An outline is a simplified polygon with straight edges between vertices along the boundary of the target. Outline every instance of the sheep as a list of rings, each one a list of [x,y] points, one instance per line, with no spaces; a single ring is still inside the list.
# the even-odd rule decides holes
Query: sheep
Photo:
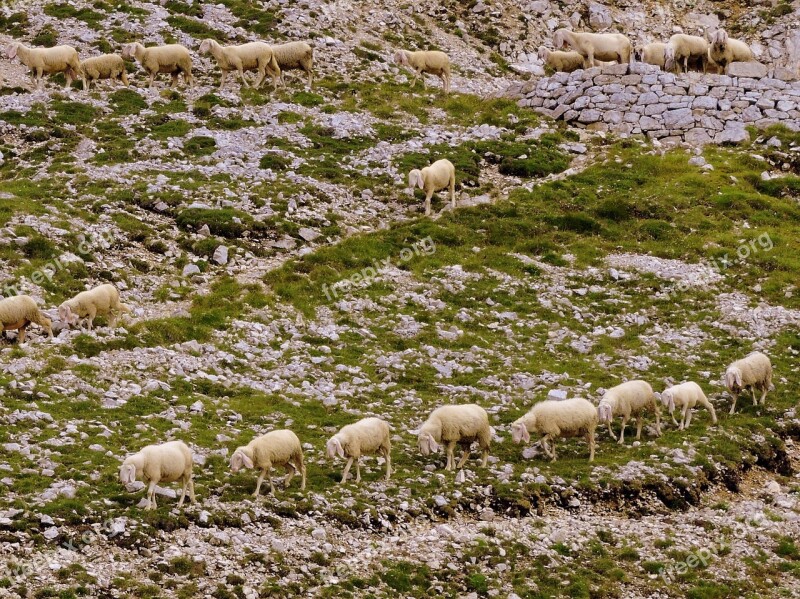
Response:
[[[710,412],[713,424],[716,425],[717,421],[715,410],[698,384],[692,381],[672,386],[664,390],[661,394],[661,400],[663,405],[667,407],[673,422],[681,430],[688,429],[692,416],[692,411],[698,404],[706,408]],[[675,420],[674,411],[676,407],[681,409],[681,420],[680,424]]]
[[[18,330],[18,343],[24,343],[27,328],[32,322],[44,328],[48,333],[49,338],[53,338],[52,322],[38,307],[34,299],[26,295],[0,299],[0,335],[3,331],[12,330]]]
[[[559,437],[572,437],[586,434],[590,452],[589,461],[594,461],[595,445],[595,432],[598,421],[597,411],[592,403],[582,398],[574,398],[562,401],[552,400],[546,400],[533,406],[529,412],[515,421],[511,426],[512,438],[515,443],[530,442],[530,432],[535,432],[543,435],[541,440],[542,446],[546,454],[551,457],[551,461],[556,461],[556,451],[555,440]],[[552,454],[547,446],[548,439],[552,444]]]
[[[738,395],[745,389],[749,387],[752,393],[754,405],[760,405],[756,397],[756,390],[762,391],[760,402],[763,406],[767,392],[771,389],[773,369],[770,360],[765,354],[755,351],[744,358],[731,363],[726,370],[724,379],[726,386],[734,399],[730,409],[730,414],[734,413]]]
[[[356,465],[356,482],[361,482],[360,469],[360,456],[365,455],[378,454],[384,457],[386,461],[386,474],[385,481],[389,480],[392,472],[391,465],[391,452],[390,427],[384,420],[374,417],[369,417],[352,424],[344,426],[333,436],[328,441],[326,445],[327,457],[332,460],[337,454],[341,458],[348,458],[340,484],[346,481],[350,469],[354,461]]]
[[[425,204],[425,216],[431,215],[431,199],[434,193],[440,189],[449,188],[452,209],[456,207],[455,188],[455,167],[448,159],[441,159],[422,169],[414,169],[409,172],[408,181],[409,188],[413,189],[416,186],[426,191]]]
[[[94,318],[99,315],[109,315],[109,328],[114,329],[119,315],[124,312],[131,313],[130,307],[120,302],[119,292],[113,284],[103,284],[91,290],[79,293],[73,298],[62,303],[58,310],[60,320],[69,326],[85,319],[88,323],[88,329],[92,331]]]
[[[583,68],[583,57],[578,53],[573,51],[569,52],[557,51],[552,51],[541,45],[538,52],[538,56],[544,63],[555,71],[560,72],[571,72]]]
[[[306,472],[301,444],[295,433],[289,430],[277,430],[262,435],[253,440],[246,446],[237,447],[230,460],[231,471],[236,474],[242,467],[251,468],[257,468],[261,470],[253,496],[258,498],[261,485],[265,477],[269,475],[269,481],[271,492],[275,495],[275,490],[271,475],[272,466],[283,466],[287,472],[284,485],[288,488],[295,473],[301,473],[302,477],[301,489],[305,491],[306,481]]]
[[[120,80],[124,85],[128,85],[128,81],[126,69],[124,61],[122,57],[116,54],[106,54],[86,59],[80,63],[84,78],[86,89],[90,88],[93,81],[104,79]]]
[[[258,74],[254,83],[254,87],[258,88],[266,77],[268,71],[271,76],[274,85],[277,85],[281,72],[271,47],[263,42],[254,42],[233,46],[222,46],[213,39],[204,39],[201,44],[199,50],[201,54],[211,54],[216,60],[221,72],[220,89],[224,86],[227,72],[232,71],[238,71],[240,82],[247,87],[251,87],[244,76],[244,71],[256,70]]]
[[[298,41],[271,46],[273,54],[281,71],[281,83],[285,85],[284,76],[284,72],[288,70],[301,70],[308,75],[308,85],[310,89],[313,85],[313,48],[307,43]]]
[[[632,55],[632,48],[630,40],[623,34],[601,34],[573,32],[567,29],[563,28],[556,31],[553,38],[553,43],[556,49],[563,49],[569,46],[583,57],[583,68],[589,68],[595,65],[595,61],[616,61],[620,63],[629,63]]]
[[[643,421],[642,416],[645,411],[650,410],[655,411],[656,423],[656,436],[661,436],[660,423],[660,408],[652,389],[650,385],[644,381],[634,380],[619,385],[607,390],[603,396],[598,406],[599,423],[607,423],[609,432],[616,440],[611,424],[614,416],[622,416],[622,429],[617,443],[624,444],[624,432],[628,421],[632,416],[636,417],[637,427],[636,440],[640,439]]]
[[[10,43],[7,52],[8,58],[12,60],[17,57],[26,66],[30,69],[37,89],[41,89],[42,75],[64,72],[66,80],[65,88],[69,88],[73,80],[79,78],[83,79],[83,85],[86,89],[86,82],[83,75],[77,51],[72,46],[62,45],[49,48],[30,48],[19,42]]]
[[[729,38],[727,33],[722,29],[718,29],[711,37],[709,41],[708,54],[709,59],[718,64],[718,72],[723,73],[728,64],[738,61],[745,62],[754,60],[753,53],[747,44],[741,41],[735,39]]]
[[[664,70],[668,71],[681,70],[688,73],[690,60],[698,60],[704,73],[707,71],[708,59],[709,54],[707,41],[702,37],[683,34],[675,34],[670,39],[664,50]]]
[[[643,63],[658,66],[664,70],[666,44],[658,42],[651,43],[637,49],[635,53],[635,59]]]
[[[418,436],[418,448],[424,457],[438,450],[439,444],[446,444],[447,462],[445,470],[454,470],[454,450],[456,443],[462,447],[463,454],[456,468],[462,468],[468,458],[471,444],[477,441],[482,452],[482,459],[481,463],[484,468],[487,464],[492,433],[489,425],[488,416],[485,410],[479,406],[474,404],[444,406],[436,409],[432,412],[417,432]]]
[[[181,441],[173,441],[157,445],[149,445],[125,459],[119,471],[119,479],[121,483],[126,485],[134,482],[137,478],[142,477],[144,482],[148,484],[146,494],[147,504],[146,509],[151,510],[157,507],[155,495],[156,485],[161,482],[166,483],[180,481],[182,485],[182,489],[178,507],[182,507],[188,488],[191,503],[196,503],[192,475],[193,461],[192,452],[188,446]]]
[[[422,75],[423,88],[426,88],[424,74],[429,74],[437,76],[441,78],[443,83],[443,90],[444,94],[448,94],[450,90],[451,71],[450,60],[446,53],[439,51],[418,51],[414,52],[403,50],[398,50],[393,57],[396,64],[409,67],[414,71],[414,76],[412,82],[412,87],[415,86],[418,77]]]
[[[192,60],[187,48],[179,44],[175,44],[146,48],[140,43],[134,42],[123,46],[122,56],[125,60],[135,58],[149,75],[149,87],[153,88],[156,75],[160,73],[169,73],[172,78],[171,87],[177,86],[179,74],[183,74],[185,84],[191,87],[193,82],[192,71]]]

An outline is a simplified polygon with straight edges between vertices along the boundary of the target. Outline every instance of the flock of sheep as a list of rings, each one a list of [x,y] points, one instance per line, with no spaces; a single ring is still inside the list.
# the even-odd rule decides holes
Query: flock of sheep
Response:
[[[189,49],[180,44],[146,47],[137,42],[123,45],[121,54],[104,54],[81,61],[75,47],[63,45],[47,48],[31,48],[19,42],[12,42],[6,50],[9,59],[16,59],[29,68],[37,89],[41,88],[43,76],[61,73],[65,75],[67,89],[76,80],[82,80],[84,89],[88,89],[99,80],[118,80],[127,86],[128,82],[125,59],[135,59],[149,76],[149,87],[153,87],[157,74],[170,74],[174,88],[182,74],[185,85],[193,85],[193,63]],[[221,71],[220,88],[224,86],[227,74],[236,72],[243,87],[251,87],[243,73],[253,71],[258,73],[252,87],[259,88],[269,75],[274,86],[285,83],[283,73],[288,70],[300,70],[307,74],[309,88],[313,83],[313,49],[309,44],[299,41],[273,45],[258,41],[239,45],[223,46],[211,38],[202,41],[199,47],[200,55],[212,55]],[[424,73],[441,77],[445,94],[450,91],[450,59],[445,53],[437,51],[413,52],[399,49],[394,56],[395,62],[414,71],[413,86],[420,75],[425,88]]]
[[[722,28],[705,37],[683,34],[674,34],[667,43],[651,43],[634,49],[630,39],[622,34],[602,34],[573,32],[567,29],[558,29],[552,39],[556,50],[552,51],[543,46],[539,48],[539,57],[555,71],[569,72],[598,65],[599,62],[629,63],[632,59],[659,67],[666,71],[687,71],[692,68],[706,72],[713,68],[722,74],[730,62],[746,62],[754,60],[753,53],[746,43],[730,38]]]
[[[622,445],[628,421],[636,419],[636,439],[640,438],[645,414],[654,413],[656,435],[661,436],[660,404],[665,405],[679,431],[689,427],[694,407],[701,406],[708,410],[713,423],[717,423],[716,411],[698,384],[692,381],[672,386],[657,395],[646,381],[633,380],[607,390],[596,407],[587,399],[548,400],[535,404],[529,412],[511,424],[511,435],[514,443],[529,442],[531,433],[541,435],[541,447],[552,460],[556,460],[556,438],[586,435],[589,446],[589,461],[594,461],[595,433],[598,423],[607,425],[610,434]],[[425,456],[438,451],[440,444],[446,448],[446,471],[463,467],[473,443],[477,443],[482,453],[482,465],[486,467],[492,435],[487,413],[480,405],[446,405],[433,411],[417,432],[419,451]],[[194,503],[191,449],[179,440],[159,445],[150,445],[125,460],[120,470],[120,481],[126,485],[141,477],[147,484],[147,508],[155,508],[155,488],[158,483],[182,482],[181,507],[187,492]],[[234,473],[245,467],[260,470],[254,496],[258,496],[263,479],[269,476],[273,467],[284,467],[287,472],[285,484],[289,484],[295,472],[302,475],[301,489],[305,489],[306,473],[300,441],[293,431],[281,430],[268,433],[235,450],[229,463]],[[345,482],[354,462],[356,466],[356,482],[360,482],[360,457],[368,455],[381,455],[386,463],[386,481],[391,477],[391,430],[389,424],[380,418],[370,417],[344,427],[326,443],[327,458],[347,458],[341,481]],[[96,316],[106,316],[110,327],[114,328],[118,317],[131,310],[120,301],[119,291],[111,284],[105,284],[91,290],[82,292],[58,306],[58,317],[67,327],[85,322],[90,330]],[[756,351],[728,366],[723,380],[733,399],[729,413],[734,413],[738,395],[747,388],[751,391],[754,405],[764,404],[766,395],[772,385],[772,366],[768,356]],[[26,328],[32,323],[42,326],[52,338],[52,322],[29,296],[16,296],[0,300],[0,332],[17,329],[19,342],[24,341]],[[612,420],[621,417],[621,429],[618,439],[612,429]],[[454,451],[457,444],[462,450],[461,460],[455,464]],[[677,422],[673,413],[680,410],[681,422]],[[270,476],[269,484],[274,494],[274,486]]]
[[[623,445],[625,428],[629,420],[635,419],[637,426],[636,439],[640,439],[644,413],[655,413],[656,436],[661,436],[659,398],[647,382],[635,379],[608,389],[596,407],[587,399],[547,400],[535,404],[531,410],[511,424],[511,436],[514,443],[529,442],[532,433],[541,435],[540,445],[552,461],[556,461],[556,439],[586,435],[590,450],[589,462],[594,460],[597,423],[606,424],[612,438],[617,438],[612,429],[614,417],[622,418],[618,443]],[[445,470],[461,469],[469,456],[471,446],[476,442],[481,452],[481,466],[487,466],[492,433],[487,412],[476,404],[442,406],[434,410],[416,432],[420,454],[427,456],[444,446],[447,458]],[[188,489],[191,501],[195,501],[192,477],[193,460],[190,448],[179,440],[159,445],[150,445],[124,460],[120,470],[120,481],[126,485],[141,477],[147,484],[146,509],[155,508],[155,488],[158,483],[181,482],[182,490],[178,506],[182,505]],[[260,471],[253,497],[258,497],[263,480],[267,476],[273,495],[275,490],[271,475],[273,467],[283,467],[287,473],[284,484],[287,488],[296,472],[301,475],[301,490],[306,487],[306,471],[301,443],[296,434],[289,430],[276,430],[257,437],[247,445],[236,448],[230,460],[231,471],[235,473],[244,467]],[[337,457],[347,459],[340,482],[346,482],[352,465],[356,465],[356,482],[361,482],[360,457],[370,455],[380,455],[386,463],[386,481],[391,478],[391,427],[381,418],[369,417],[343,427],[326,442],[326,454],[329,459]],[[763,404],[771,386],[772,370],[770,359],[759,351],[731,364],[725,372],[725,383],[733,397],[732,414],[739,393],[750,388],[755,405]],[[673,423],[682,431],[690,425],[693,409],[699,405],[709,410],[713,424],[717,423],[716,411],[697,383],[688,382],[666,388],[660,395],[660,400],[670,413]],[[454,452],[457,445],[463,450],[460,460],[456,464]],[[675,419],[675,409],[681,412],[680,424]]]

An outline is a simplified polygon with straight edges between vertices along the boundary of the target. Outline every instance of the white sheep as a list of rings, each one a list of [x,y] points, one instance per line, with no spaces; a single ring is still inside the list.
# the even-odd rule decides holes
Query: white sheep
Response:
[[[448,159],[441,159],[422,169],[414,169],[409,172],[408,180],[408,184],[411,189],[418,187],[426,192],[425,205],[425,215],[431,215],[431,199],[434,193],[440,189],[449,188],[450,199],[452,208],[456,208],[455,187],[455,167]]]
[[[658,402],[650,385],[644,381],[634,380],[616,386],[606,391],[599,404],[597,410],[600,423],[606,423],[610,434],[616,439],[612,429],[611,422],[615,416],[622,416],[622,427],[618,441],[619,445],[624,443],[624,433],[628,420],[632,417],[636,417],[637,427],[636,439],[640,439],[643,422],[642,416],[645,411],[651,410],[655,413],[656,421],[656,436],[661,436],[660,423],[660,410]]]
[[[313,85],[313,49],[308,43],[297,41],[271,46],[274,55],[281,72],[281,83],[285,85],[284,76],[284,72],[288,70],[301,70],[308,75],[308,85],[310,89]]]
[[[704,74],[707,70],[709,53],[708,42],[702,37],[683,34],[675,34],[670,39],[664,50],[664,71],[682,70],[688,73],[690,60],[699,62],[701,68]]]
[[[539,58],[548,66],[557,72],[571,72],[583,68],[583,56],[575,51],[566,52],[562,51],[552,51],[542,45],[538,52]]]
[[[117,318],[124,312],[131,313],[130,307],[120,302],[119,292],[113,284],[103,284],[93,289],[79,293],[73,298],[62,303],[58,310],[60,320],[69,325],[74,325],[83,320],[87,321],[89,330],[93,330],[93,322],[96,316],[109,315],[109,328],[115,329]]]
[[[700,386],[696,383],[691,381],[672,386],[664,390],[661,394],[661,400],[664,406],[666,406],[674,424],[678,426],[680,430],[688,429],[692,416],[692,410],[698,405],[703,406],[710,412],[713,424],[717,425],[717,419],[714,407],[709,401]],[[680,424],[675,420],[674,413],[676,408],[681,409],[681,420]]]
[[[187,489],[192,503],[196,502],[192,477],[193,461],[192,452],[188,446],[181,441],[173,441],[162,444],[146,446],[137,453],[126,458],[120,468],[119,477],[122,484],[131,484],[140,476],[148,486],[146,493],[147,505],[146,510],[157,508],[155,493],[156,485],[161,482],[166,483],[179,481],[183,484],[178,507],[183,505]]]
[[[586,435],[590,450],[589,462],[593,461],[595,450],[595,433],[598,422],[597,410],[592,403],[582,398],[574,398],[561,401],[555,400],[546,400],[533,406],[530,411],[510,425],[514,443],[530,442],[530,433],[534,432],[543,435],[541,440],[542,446],[546,454],[551,457],[551,461],[556,461],[556,447],[555,440],[559,437],[571,437]],[[552,454],[547,446],[548,439],[552,444]]]
[[[595,61],[616,61],[620,63],[629,63],[632,55],[632,46],[629,38],[621,34],[611,34],[579,33],[563,28],[556,31],[553,38],[553,43],[556,49],[563,49],[569,46],[583,57],[583,65],[585,69],[595,66]]]
[[[192,86],[193,79],[192,74],[192,59],[187,48],[179,44],[173,44],[146,48],[140,43],[134,42],[123,46],[122,57],[126,59],[135,58],[149,75],[149,87],[153,88],[155,77],[160,73],[169,73],[172,78],[171,87],[177,86],[179,74],[183,75],[185,84]]]
[[[746,62],[754,60],[752,51],[747,44],[739,40],[729,38],[727,33],[723,29],[719,29],[711,36],[708,51],[708,55],[711,60],[718,65],[719,72],[722,73],[730,62]]]
[[[730,409],[730,414],[734,413],[738,395],[745,389],[749,387],[752,393],[754,405],[764,405],[766,395],[771,387],[773,370],[770,359],[764,354],[760,352],[753,352],[744,358],[731,363],[725,371],[725,383],[733,398],[733,402]],[[761,395],[760,403],[756,396],[756,390],[761,390]]]
[[[237,71],[242,85],[251,87],[244,76],[244,71],[257,71],[258,74],[254,83],[254,87],[258,88],[264,80],[268,72],[271,76],[274,84],[277,84],[281,72],[271,47],[263,42],[253,42],[232,46],[222,46],[213,39],[204,39],[201,44],[199,50],[201,54],[212,54],[221,70],[220,89],[224,86],[227,72]]]
[[[15,42],[8,45],[7,54],[10,59],[19,58],[22,63],[30,69],[37,89],[41,89],[42,76],[61,72],[65,73],[66,83],[65,88],[69,88],[73,80],[83,77],[78,53],[72,46],[62,45],[49,48],[30,48],[19,42]],[[84,79],[84,88],[86,88],[86,83]]]
[[[32,322],[44,328],[48,333],[49,338],[53,337],[51,320],[39,309],[34,299],[26,295],[0,299],[0,335],[3,331],[18,330],[18,343],[24,343],[27,328]]]
[[[482,452],[482,459],[481,463],[484,468],[487,464],[492,434],[486,411],[478,405],[472,404],[442,406],[433,411],[417,432],[418,436],[418,447],[422,455],[426,456],[437,451],[440,444],[446,445],[447,462],[445,470],[452,470],[454,466],[454,449],[457,444],[461,446],[463,451],[462,457],[456,467],[462,468],[468,457],[472,443],[477,442]]]
[[[654,65],[664,68],[665,60],[665,54],[666,44],[658,42],[654,42],[641,47],[636,50],[636,59],[640,62],[647,64]]]
[[[106,54],[86,59],[80,63],[86,85],[86,89],[90,89],[92,82],[103,79],[119,80],[127,87],[128,81],[125,64],[123,58],[116,54]]]
[[[332,460],[337,454],[341,459],[347,456],[348,460],[343,472],[341,483],[346,481],[349,471],[354,461],[356,465],[356,482],[361,482],[360,469],[360,456],[378,454],[386,459],[386,482],[391,478],[391,452],[390,427],[384,420],[374,417],[369,417],[352,424],[342,427],[339,432],[330,438],[326,445],[327,457]]]
[[[253,496],[257,497],[260,491],[260,487],[265,477],[268,477],[271,491],[275,495],[275,490],[271,475],[272,466],[283,466],[286,471],[284,486],[288,488],[295,473],[300,473],[302,477],[301,489],[304,490],[306,485],[306,468],[304,464],[302,446],[296,434],[289,430],[277,430],[262,435],[253,440],[246,446],[238,447],[234,452],[230,460],[231,472],[236,473],[243,467],[261,469]]]
[[[398,65],[410,67],[414,72],[414,76],[412,82],[412,87],[415,85],[418,77],[422,75],[423,88],[426,88],[424,74],[431,74],[440,77],[443,83],[443,90],[446,95],[450,90],[451,70],[450,59],[446,53],[439,51],[418,51],[414,52],[403,50],[398,50],[394,56],[394,60]]]

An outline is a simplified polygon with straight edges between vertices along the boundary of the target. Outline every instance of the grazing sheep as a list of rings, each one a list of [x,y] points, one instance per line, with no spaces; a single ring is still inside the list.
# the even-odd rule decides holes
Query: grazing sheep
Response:
[[[708,55],[709,59],[717,64],[719,73],[724,73],[726,66],[732,62],[746,62],[754,60],[753,53],[747,44],[739,40],[729,38],[727,33],[723,30],[719,28],[711,37],[709,41]]]
[[[603,396],[598,406],[599,423],[607,423],[609,433],[616,439],[611,426],[611,422],[615,416],[622,416],[622,426],[618,444],[624,444],[624,433],[628,420],[632,417],[636,417],[637,427],[636,440],[640,439],[643,422],[642,417],[644,412],[650,410],[654,411],[656,419],[656,436],[661,436],[660,423],[660,408],[652,389],[650,385],[644,381],[634,380],[619,385],[607,390]]]
[[[123,46],[122,57],[126,59],[135,58],[149,75],[149,87],[153,88],[156,75],[160,73],[169,73],[172,78],[171,87],[176,87],[178,80],[178,75],[183,74],[185,84],[191,87],[193,82],[192,71],[192,60],[187,48],[179,44],[175,44],[145,48],[141,43],[135,42]]]
[[[681,34],[675,34],[670,39],[664,50],[664,71],[681,70],[688,73],[690,60],[698,60],[704,74],[707,70],[708,60],[709,55],[707,42],[703,37]]]
[[[574,398],[562,401],[552,400],[546,400],[533,406],[529,412],[514,422],[511,426],[512,438],[515,443],[530,442],[530,432],[542,434],[541,442],[545,453],[551,457],[551,461],[556,461],[556,438],[586,435],[590,450],[589,462],[593,461],[595,450],[595,432],[598,421],[597,411],[592,403],[582,398]],[[552,454],[547,446],[548,439],[552,444]]]
[[[710,412],[713,424],[716,425],[717,421],[715,410],[698,384],[694,382],[688,382],[670,387],[663,391],[661,395],[661,401],[667,408],[674,424],[679,426],[679,430],[688,429],[692,416],[692,411],[698,404],[704,407]],[[675,420],[674,413],[677,406],[681,411],[681,420],[680,424]]]
[[[327,458],[332,459],[338,454],[340,458],[349,458],[343,472],[341,483],[346,481],[350,468],[355,460],[357,473],[355,482],[360,482],[360,456],[365,455],[378,454],[384,457],[386,461],[386,482],[391,478],[391,446],[389,425],[383,419],[371,417],[343,427],[326,443]]]
[[[308,85],[310,89],[313,85],[313,48],[307,43],[298,41],[271,46],[274,55],[281,72],[281,83],[285,85],[284,76],[284,72],[288,70],[301,70],[308,75]]]
[[[0,300],[0,335],[3,331],[12,330],[18,330],[18,343],[24,343],[27,328],[32,322],[44,328],[48,333],[49,338],[53,337],[51,320],[39,309],[35,301],[30,296],[24,295],[7,298]]]
[[[583,68],[583,56],[576,52],[552,51],[541,45],[538,52],[538,56],[548,66],[557,72],[571,72]]]
[[[92,82],[103,79],[120,80],[124,85],[128,86],[128,79],[124,61],[122,57],[116,54],[105,54],[100,56],[89,58],[81,62],[81,67],[84,77],[85,84],[87,91],[91,86]]]
[[[422,75],[423,88],[426,88],[424,74],[431,74],[440,77],[443,83],[443,90],[445,94],[449,94],[450,88],[451,70],[449,57],[444,52],[438,51],[418,51],[414,52],[403,50],[398,50],[394,56],[394,60],[398,65],[410,67],[414,72],[414,76],[412,82],[412,87],[415,86],[418,77]]]
[[[455,190],[455,167],[448,159],[441,159],[422,169],[413,169],[409,174],[408,182],[410,189],[416,186],[426,191],[425,206],[425,215],[431,215],[431,199],[434,193],[440,189],[449,188],[452,209],[456,207]]]
[[[131,309],[120,301],[119,292],[113,284],[103,284],[91,290],[79,293],[73,298],[62,303],[58,310],[60,320],[69,325],[73,325],[82,320],[88,321],[88,329],[92,331],[94,318],[99,315],[109,315],[109,328],[114,329],[119,315],[124,312],[130,313]]]
[[[241,85],[251,87],[244,76],[244,71],[257,71],[258,74],[254,83],[254,87],[258,88],[266,77],[268,71],[271,76],[274,85],[277,85],[281,72],[271,47],[263,42],[254,42],[233,46],[222,46],[213,39],[204,39],[201,44],[199,50],[201,54],[211,53],[221,70],[220,90],[224,85],[227,73],[231,71],[238,72]]]
[[[37,89],[41,89],[42,76],[63,72],[66,79],[65,88],[69,88],[74,79],[83,78],[81,66],[77,51],[72,46],[62,45],[49,48],[30,48],[19,42],[10,43],[7,52],[8,58],[12,60],[18,57],[22,63],[30,69]],[[86,89],[86,82],[84,78],[83,84]]]
[[[301,473],[302,477],[301,489],[304,490],[306,485],[306,472],[301,444],[295,433],[289,430],[277,430],[262,435],[253,440],[246,446],[238,447],[234,452],[230,461],[231,471],[236,473],[243,467],[261,469],[253,496],[258,497],[260,488],[265,476],[269,476],[270,491],[275,495],[275,490],[271,475],[272,466],[284,466],[286,474],[284,486],[288,488],[295,472]]]
[[[454,450],[456,443],[463,448],[463,454],[456,468],[462,468],[468,457],[472,443],[477,441],[482,452],[482,459],[481,463],[484,468],[487,464],[491,437],[491,430],[486,411],[478,405],[472,404],[443,406],[433,411],[418,431],[418,446],[421,453],[425,456],[437,451],[439,444],[446,444],[447,461],[446,470],[454,470]]]
[[[764,354],[760,352],[753,352],[744,358],[731,363],[725,371],[725,383],[733,398],[730,414],[734,413],[738,395],[745,389],[749,387],[752,393],[754,405],[764,405],[766,395],[771,387],[773,370],[770,359]],[[760,402],[756,399],[756,390],[762,391]]]
[[[630,40],[623,34],[602,34],[573,32],[563,28],[556,31],[553,38],[553,43],[556,49],[563,49],[569,46],[583,57],[583,65],[585,69],[595,66],[595,61],[616,61],[620,63],[629,63],[632,55],[632,48]]]
[[[148,484],[146,493],[147,505],[146,509],[150,510],[157,507],[155,495],[156,485],[161,482],[166,483],[178,481],[182,482],[182,489],[178,507],[182,506],[188,489],[191,502],[195,503],[194,485],[192,478],[193,459],[192,452],[188,446],[181,441],[173,441],[158,445],[150,445],[145,447],[137,453],[126,458],[120,468],[119,475],[120,482],[126,485],[134,482],[137,478],[142,477],[144,482]]]
[[[664,69],[666,44],[658,42],[651,43],[637,49],[635,53],[635,57],[637,61],[647,64],[659,66],[660,68]]]

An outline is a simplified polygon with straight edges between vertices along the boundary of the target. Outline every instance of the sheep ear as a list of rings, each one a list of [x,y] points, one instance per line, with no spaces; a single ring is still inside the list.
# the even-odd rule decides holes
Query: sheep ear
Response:
[[[738,370],[734,372],[734,377],[736,385],[740,387],[742,386],[742,375],[741,371]]]
[[[429,450],[432,453],[438,452],[439,447],[437,443],[433,438],[432,436],[428,436],[427,438]]]
[[[135,481],[135,467],[132,465],[123,465],[120,469],[120,481],[124,484],[129,484]]]
[[[13,44],[9,46],[7,54],[8,54],[8,58],[13,60],[16,57],[17,53],[17,45]]]
[[[527,443],[530,442],[530,434],[527,428],[524,424],[520,424],[521,428],[522,438],[526,444]]]
[[[250,469],[254,468],[254,463],[252,459],[244,453],[240,452],[240,454],[246,468]]]
[[[417,176],[417,186],[421,189],[425,188],[424,187],[424,178],[422,174],[422,172],[419,172]]]
[[[344,458],[345,454],[341,443],[338,438],[335,441],[336,448],[336,452],[340,458]]]

